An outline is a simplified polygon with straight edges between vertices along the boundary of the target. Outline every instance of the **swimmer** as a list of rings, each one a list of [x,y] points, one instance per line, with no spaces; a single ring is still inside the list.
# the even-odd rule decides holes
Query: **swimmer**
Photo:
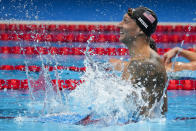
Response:
[[[153,118],[153,112],[151,110],[156,102],[159,103],[164,96],[164,103],[162,107],[162,115],[167,111],[167,95],[165,91],[165,88],[167,80],[166,70],[165,69],[163,60],[160,57],[154,50],[150,48],[150,38],[151,34],[155,32],[158,20],[154,12],[149,9],[145,7],[139,7],[134,9],[130,9],[125,14],[122,21],[117,25],[120,29],[120,36],[119,40],[126,45],[129,50],[130,58],[128,62],[122,62],[124,67],[123,70],[121,65],[114,68],[122,70],[122,79],[131,82],[135,88],[145,87],[146,91],[142,95],[143,99],[148,103],[146,106],[140,106],[139,113],[140,116],[144,116],[146,118]],[[77,123],[87,125],[85,124],[91,123],[90,115]],[[121,63],[120,59],[118,62]],[[112,62],[112,60],[109,61]]]
[[[165,69],[164,64],[162,60],[158,54],[154,50],[150,48],[150,38],[151,34],[155,32],[158,20],[154,12],[151,10],[145,7],[140,7],[133,9],[129,9],[127,13],[124,16],[123,20],[119,23],[118,27],[120,28],[120,36],[119,40],[127,46],[129,50],[130,58],[127,65],[124,67],[122,77],[124,80],[131,81],[136,87],[141,82],[141,86],[145,87],[148,95],[144,95],[143,97],[149,104],[146,106],[141,107],[140,111],[140,115],[142,115],[146,117],[151,117],[151,114],[152,115],[150,111],[152,107],[155,102],[160,102],[161,99],[165,93],[165,88],[167,80],[166,72]],[[165,94],[165,96],[164,103],[162,113],[163,115],[167,110],[167,99]]]
[[[191,62],[186,63],[182,62],[175,62],[173,71],[176,72],[176,71],[189,70],[196,70],[196,52],[194,52],[182,49],[183,48],[176,47],[172,49],[167,52],[163,55],[164,60],[166,69],[168,71],[172,71],[172,67],[173,63],[172,64],[171,59],[175,57],[177,54],[189,60]]]

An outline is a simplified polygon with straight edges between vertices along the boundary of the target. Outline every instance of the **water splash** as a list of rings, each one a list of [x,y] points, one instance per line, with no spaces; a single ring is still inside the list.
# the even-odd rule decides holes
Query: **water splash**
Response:
[[[144,100],[142,94],[147,92],[144,87],[135,88],[130,81],[126,81],[122,79],[121,75],[118,75],[118,72],[114,71],[112,66],[108,62],[102,63],[95,60],[96,55],[92,54],[89,47],[95,36],[91,36],[87,42],[88,44],[86,48],[85,55],[84,64],[86,68],[86,72],[82,75],[80,79],[85,82],[81,83],[83,84],[78,85],[76,89],[72,91],[65,90],[59,91],[59,89],[54,89],[53,84],[52,86],[50,75],[43,62],[46,58],[50,63],[51,59],[55,61],[55,57],[53,56],[48,59],[41,55],[39,56],[42,62],[42,68],[43,70],[41,74],[43,78],[42,81],[46,84],[42,85],[44,95],[43,99],[34,99],[30,102],[29,106],[30,110],[33,109],[32,114],[36,114],[40,112],[39,118],[42,120],[50,119],[52,117],[57,117],[62,118],[62,115],[67,114],[77,114],[83,116],[91,114],[92,119],[100,119],[104,121],[104,123],[110,124],[125,123],[131,120],[137,120],[142,119],[145,117],[140,115],[141,107],[148,105],[148,101]],[[154,114],[158,113],[157,117],[160,116],[160,111],[155,112],[155,107],[160,106],[160,102],[156,102],[149,113]],[[63,73],[56,70],[55,74],[56,80],[60,79],[60,74]],[[29,90],[33,96],[32,98],[37,98],[36,93],[38,92],[34,92],[32,86],[32,90]],[[29,75],[29,80],[33,80]],[[56,60],[56,66],[59,64]],[[73,115],[73,119],[75,119],[74,117],[78,115]],[[107,70],[110,69],[110,71]]]

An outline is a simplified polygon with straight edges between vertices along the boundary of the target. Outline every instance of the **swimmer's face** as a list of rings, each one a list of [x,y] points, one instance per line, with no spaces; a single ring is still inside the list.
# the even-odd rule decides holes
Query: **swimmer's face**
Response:
[[[123,19],[118,25],[118,26],[120,29],[120,39],[119,37],[120,42],[122,42],[126,44],[130,43],[136,35],[137,35],[141,32],[140,28],[139,28],[134,20],[130,18],[130,16],[126,13],[123,18]]]

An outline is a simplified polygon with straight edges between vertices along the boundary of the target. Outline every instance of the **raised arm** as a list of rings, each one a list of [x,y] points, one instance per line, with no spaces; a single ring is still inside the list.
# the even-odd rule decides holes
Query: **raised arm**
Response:
[[[189,70],[196,70],[196,61],[194,61],[187,63],[179,62],[175,62],[173,71],[172,68],[173,63],[168,63],[170,64],[166,63],[165,66],[167,71],[172,71],[177,72],[175,71]]]
[[[164,54],[163,58],[165,62],[165,66],[167,71],[171,71],[172,68],[173,65],[174,67],[174,69],[172,71],[177,72],[175,71],[190,70],[196,70],[196,52],[194,52],[182,49],[178,47],[172,49],[171,50]],[[171,61],[172,58],[175,57],[178,52],[180,53],[178,54],[186,58],[190,61],[189,63],[177,62],[175,62],[174,66],[173,63]]]
[[[120,71],[121,71],[125,68],[124,67],[128,65],[128,62],[117,59],[113,58],[114,59],[110,59],[109,62],[113,65],[115,70]]]
[[[166,53],[163,55],[164,62],[167,63],[171,63],[171,59],[176,56],[177,53],[180,53],[178,54],[186,58],[192,62],[192,61],[196,61],[196,52],[194,52],[182,49],[183,48],[176,47],[170,50]]]

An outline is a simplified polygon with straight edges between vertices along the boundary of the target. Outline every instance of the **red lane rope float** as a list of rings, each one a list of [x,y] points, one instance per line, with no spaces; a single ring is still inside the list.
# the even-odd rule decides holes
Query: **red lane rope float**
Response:
[[[78,42],[82,43],[87,42],[87,40],[93,35],[88,33],[86,34],[81,34],[83,33],[78,34],[70,33],[71,34],[59,33],[42,33],[38,34],[28,33],[21,34],[20,32],[19,34],[13,33],[1,33],[0,36],[0,40],[5,41],[10,41],[8,40],[17,41],[33,41],[44,42],[42,41],[51,42]],[[95,35],[94,33],[94,40],[91,42],[119,42],[119,35],[113,34],[103,34]]]
[[[170,90],[196,90],[196,80],[171,80],[170,79],[169,84],[167,89]]]
[[[84,55],[84,50],[85,52],[86,48],[74,47],[71,48],[67,47],[48,47],[50,48],[44,47],[30,47],[32,46],[24,47],[15,46],[13,47],[5,46],[1,46],[0,49],[0,53],[3,54],[17,54],[34,55],[40,55],[38,54],[45,55],[49,55],[47,54],[56,55]],[[92,51],[92,54],[103,55],[107,55],[112,56],[117,55],[118,56],[128,55],[129,53],[128,49],[126,48],[116,48],[110,47],[108,48],[98,47],[96,48],[90,48],[90,51]],[[170,50],[170,48],[158,48],[157,50],[158,54],[162,55],[166,52]],[[186,49],[190,51],[195,51],[195,49],[193,48]]]
[[[42,34],[37,34],[27,33],[22,35],[12,34],[2,33],[4,34],[0,34],[0,40],[6,41],[10,40],[15,41],[23,40],[24,41],[33,41],[44,42],[42,41],[51,42],[78,42],[82,43],[87,42],[87,41],[90,37],[93,34],[73,34],[75,33],[67,34],[62,33],[54,34]],[[196,41],[196,35],[194,34],[189,35],[191,36],[187,36],[183,34],[153,34],[152,37],[157,43],[179,43],[183,40],[184,40],[184,44],[193,43],[195,43]],[[94,38],[92,42],[102,42],[100,43],[107,42],[119,42],[119,35],[113,34],[101,34],[97,35],[94,35]]]
[[[17,31],[21,32],[32,31],[50,31],[48,32],[57,31],[72,31],[70,32],[77,31],[93,31],[91,30],[98,31],[108,31],[115,32],[119,31],[119,28],[115,25],[91,25],[81,24],[77,25],[71,24],[70,25],[66,24],[57,24],[59,25],[53,24],[11,24],[4,23],[0,24],[0,31]]]
[[[86,48],[75,47],[71,48],[67,47],[58,47],[60,48],[54,47],[48,47],[50,48],[44,47],[29,47],[31,46],[25,47],[21,47],[17,46],[13,47],[5,46],[1,46],[0,49],[0,53],[5,54],[18,54],[35,55],[40,55],[38,54],[45,55],[49,54],[54,55],[84,55],[84,50],[85,52]],[[90,51],[92,51],[92,54],[103,55],[128,55],[128,49],[124,48],[106,48],[99,47],[95,48],[90,48]]]
[[[152,34],[152,38],[154,39],[156,43],[175,43],[173,44],[181,43],[184,39],[184,44],[195,43],[196,41],[196,35],[194,34],[190,34],[192,35],[188,36],[184,34]]]
[[[29,84],[27,79],[21,80],[16,79],[2,80],[1,78],[0,83],[0,89],[11,89],[18,90],[27,89],[29,88]],[[54,88],[56,88],[58,86],[60,90],[63,89],[74,90],[77,86],[83,82],[85,81],[80,80],[76,80],[70,79],[68,80],[52,80],[51,82]],[[38,81],[30,81],[30,83],[31,87],[36,89],[36,90],[45,88],[43,87],[42,87],[44,82],[40,80],[36,80]]]
[[[77,42],[84,43],[93,35],[88,33],[87,34],[83,33],[77,34],[72,32],[68,34],[62,33],[40,33],[35,34],[31,33],[22,33],[24,34],[18,33],[20,34],[12,33],[8,33],[2,32],[4,33],[0,33],[0,40],[5,41],[10,41],[8,40],[17,41],[25,41],[48,42],[67,42],[71,43],[72,42]],[[174,43],[174,44],[182,42],[182,40],[184,40],[184,44],[195,43],[196,41],[196,35],[194,34],[190,34],[190,36],[188,36],[185,34],[173,34],[175,33],[169,34],[165,34],[167,33],[161,34],[156,33],[152,35],[152,37],[155,41],[157,43]],[[102,33],[97,35],[95,34],[93,34],[94,38],[92,41],[93,42],[97,42],[101,43],[108,42],[119,42],[119,35],[117,34],[106,34]]]
[[[119,28],[115,25],[109,24],[111,25],[105,25],[99,24],[101,25],[89,24],[90,25],[84,24],[78,24],[80,25],[72,24],[24,24],[0,23],[0,31],[20,31],[18,32],[24,31],[22,32],[31,31],[51,31],[49,32],[56,31],[93,31],[91,30],[98,31],[110,31],[114,32],[119,31]],[[188,31],[192,32],[196,32],[196,26],[184,25],[173,25],[170,24],[166,25],[158,25],[156,31],[156,32],[160,33],[161,32],[167,32],[171,33],[172,32],[184,32]],[[188,28],[191,27],[191,29]]]
[[[172,48],[157,48],[157,53],[160,55],[162,55],[170,50]],[[196,50],[193,48],[187,48],[189,49],[185,49],[193,52],[196,52]]]
[[[168,90],[195,90],[196,88],[196,80],[170,80],[169,85],[167,89]],[[23,80],[12,79],[6,80],[2,80],[1,78],[0,83],[0,89],[28,89],[28,81],[27,79]],[[85,81],[79,80],[75,80],[72,79],[68,80],[52,80],[51,82],[54,88],[59,87],[59,89],[63,89],[63,88],[71,90],[74,90],[77,86],[78,85],[84,82]],[[40,86],[44,85],[42,84],[44,83],[40,80],[38,80],[31,83],[32,88],[36,88],[36,90],[39,89],[44,88]]]
[[[49,71],[58,70],[67,70],[79,72],[83,72],[86,71],[86,67],[82,67],[68,66],[70,67],[62,66],[53,67],[55,66],[47,66],[46,64],[45,69],[46,67]],[[9,65],[0,65],[0,70],[10,70],[8,71],[14,70],[25,71],[26,69],[25,65],[15,65],[17,66]],[[39,66],[35,65],[32,65],[27,67],[29,71],[34,72],[39,72],[43,69]]]

